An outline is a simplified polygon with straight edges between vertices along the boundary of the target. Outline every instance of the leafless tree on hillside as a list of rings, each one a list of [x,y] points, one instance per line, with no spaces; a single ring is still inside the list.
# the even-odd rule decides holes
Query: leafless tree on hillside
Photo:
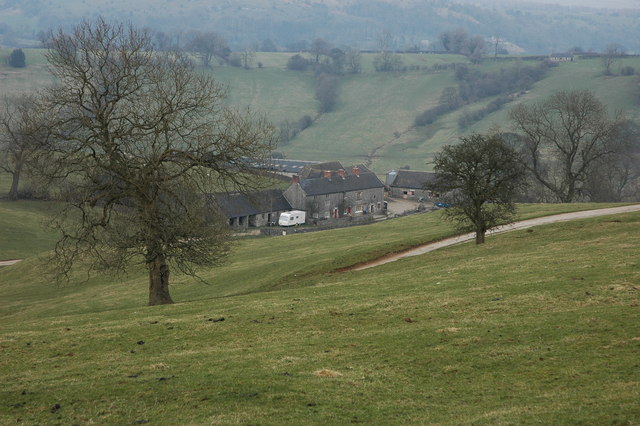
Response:
[[[621,57],[624,53],[624,50],[622,46],[618,44],[609,44],[605,49],[601,56],[603,66],[605,75],[613,75],[612,69],[613,65],[619,62]]]
[[[609,118],[605,106],[589,91],[560,91],[543,101],[532,105],[519,105],[512,109],[510,116],[516,132],[520,134],[522,142],[521,147],[526,166],[538,182],[542,184],[560,202],[572,202],[580,200],[585,194],[584,186],[597,164],[602,161],[609,161],[616,151],[616,141],[620,134],[624,120],[620,114],[613,118]]]
[[[240,113],[224,106],[225,90],[210,77],[194,71],[191,61],[179,53],[155,52],[150,35],[133,27],[109,23],[101,19],[80,24],[70,34],[61,30],[53,34],[47,57],[58,84],[45,93],[46,105],[50,115],[55,138],[47,147],[53,167],[49,178],[65,178],[68,183],[66,197],[69,207],[55,225],[63,234],[55,249],[55,261],[65,275],[76,262],[85,262],[91,271],[109,269],[123,272],[130,263],[142,263],[149,271],[149,305],[172,303],[169,291],[169,272],[173,267],[184,273],[194,275],[198,266],[216,265],[229,250],[228,228],[207,194],[229,188],[236,190],[254,188],[259,183],[249,168],[246,159],[267,156],[273,149],[273,128],[263,120],[249,113]]]
[[[203,67],[210,67],[212,58],[217,58],[222,61],[226,60],[231,52],[224,37],[217,33],[213,32],[207,32],[203,33],[195,32],[190,35],[190,39],[186,45],[186,49],[198,55],[202,61]]]
[[[23,95],[22,97],[4,98],[0,107],[0,169],[9,174],[12,180],[8,196],[9,200],[17,200],[19,196],[19,188],[20,180],[24,172],[28,172],[35,167],[37,156],[42,153],[40,146],[50,138],[51,134],[50,128],[46,125],[46,113],[33,95]]]

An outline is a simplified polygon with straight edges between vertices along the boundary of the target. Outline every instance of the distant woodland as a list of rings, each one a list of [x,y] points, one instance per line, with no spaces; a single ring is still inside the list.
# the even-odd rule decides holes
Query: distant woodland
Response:
[[[69,27],[84,18],[101,15],[109,19],[129,22],[169,34],[179,34],[190,31],[214,31],[224,36],[234,50],[246,47],[260,47],[265,43],[279,50],[300,50],[317,38],[327,39],[337,46],[348,46],[362,50],[377,50],[379,34],[385,32],[391,35],[389,47],[395,50],[437,50],[442,47],[438,35],[445,31],[459,29],[492,41],[501,49],[510,53],[546,54],[577,48],[587,51],[601,51],[611,43],[619,44],[629,53],[640,53],[640,9],[615,9],[607,3],[607,9],[508,2],[486,2],[475,5],[445,0],[410,0],[401,2],[390,0],[293,0],[286,3],[278,0],[189,0],[143,0],[132,2],[121,0],[107,0],[99,3],[80,0],[69,0],[62,2],[43,0],[1,0],[0,5],[0,44],[7,47],[23,47],[36,45],[41,32],[62,26]]]

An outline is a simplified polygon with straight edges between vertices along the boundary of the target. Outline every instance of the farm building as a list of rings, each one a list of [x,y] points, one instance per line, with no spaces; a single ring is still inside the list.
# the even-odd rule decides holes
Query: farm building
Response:
[[[292,184],[284,192],[284,196],[294,209],[307,211],[307,219],[327,219],[382,212],[384,208],[384,185],[375,174],[362,165],[346,169],[338,162],[331,162],[311,165],[304,168],[300,174],[292,176]]]
[[[236,228],[259,227],[277,223],[279,216],[282,212],[291,210],[292,208],[288,201],[284,198],[282,189],[274,189],[246,194],[239,193],[223,194],[216,194],[215,199],[221,211],[227,218],[231,227]]]
[[[429,172],[402,170],[392,170],[387,175],[386,182],[390,197],[395,198],[431,200],[432,196],[431,192],[425,189],[425,185],[435,179],[435,173]]]
[[[549,60],[553,62],[571,62],[575,59],[574,58],[573,54],[569,53],[553,53],[549,55]]]

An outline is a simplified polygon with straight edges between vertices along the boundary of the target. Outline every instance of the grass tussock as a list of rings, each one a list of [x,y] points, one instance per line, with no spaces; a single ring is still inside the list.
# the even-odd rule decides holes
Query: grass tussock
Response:
[[[324,378],[332,378],[341,377],[343,374],[339,372],[325,368],[325,369],[318,370],[313,373],[314,376]]]

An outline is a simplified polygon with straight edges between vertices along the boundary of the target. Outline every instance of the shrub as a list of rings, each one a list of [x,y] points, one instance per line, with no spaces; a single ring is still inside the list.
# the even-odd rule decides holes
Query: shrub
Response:
[[[635,75],[636,72],[634,67],[630,66],[625,66],[621,68],[620,73],[621,75],[626,76],[630,76]]]
[[[235,53],[231,54],[228,60],[228,64],[231,66],[236,67],[242,67],[242,60],[240,55],[234,52]]]
[[[310,64],[309,60],[305,58],[300,54],[296,54],[289,58],[287,65],[287,69],[291,70],[300,71],[306,71]]]
[[[307,115],[306,115],[302,117],[301,117],[298,122],[298,126],[300,131],[304,130],[309,127],[313,124],[313,120],[311,116]]]
[[[13,67],[20,68],[25,67],[26,65],[25,55],[22,49],[14,49],[11,53],[8,60],[8,64]]]
[[[337,77],[329,74],[320,74],[317,79],[316,83],[315,94],[316,98],[320,102],[319,109],[320,114],[330,112],[334,109],[338,96],[338,89],[339,81]]]

